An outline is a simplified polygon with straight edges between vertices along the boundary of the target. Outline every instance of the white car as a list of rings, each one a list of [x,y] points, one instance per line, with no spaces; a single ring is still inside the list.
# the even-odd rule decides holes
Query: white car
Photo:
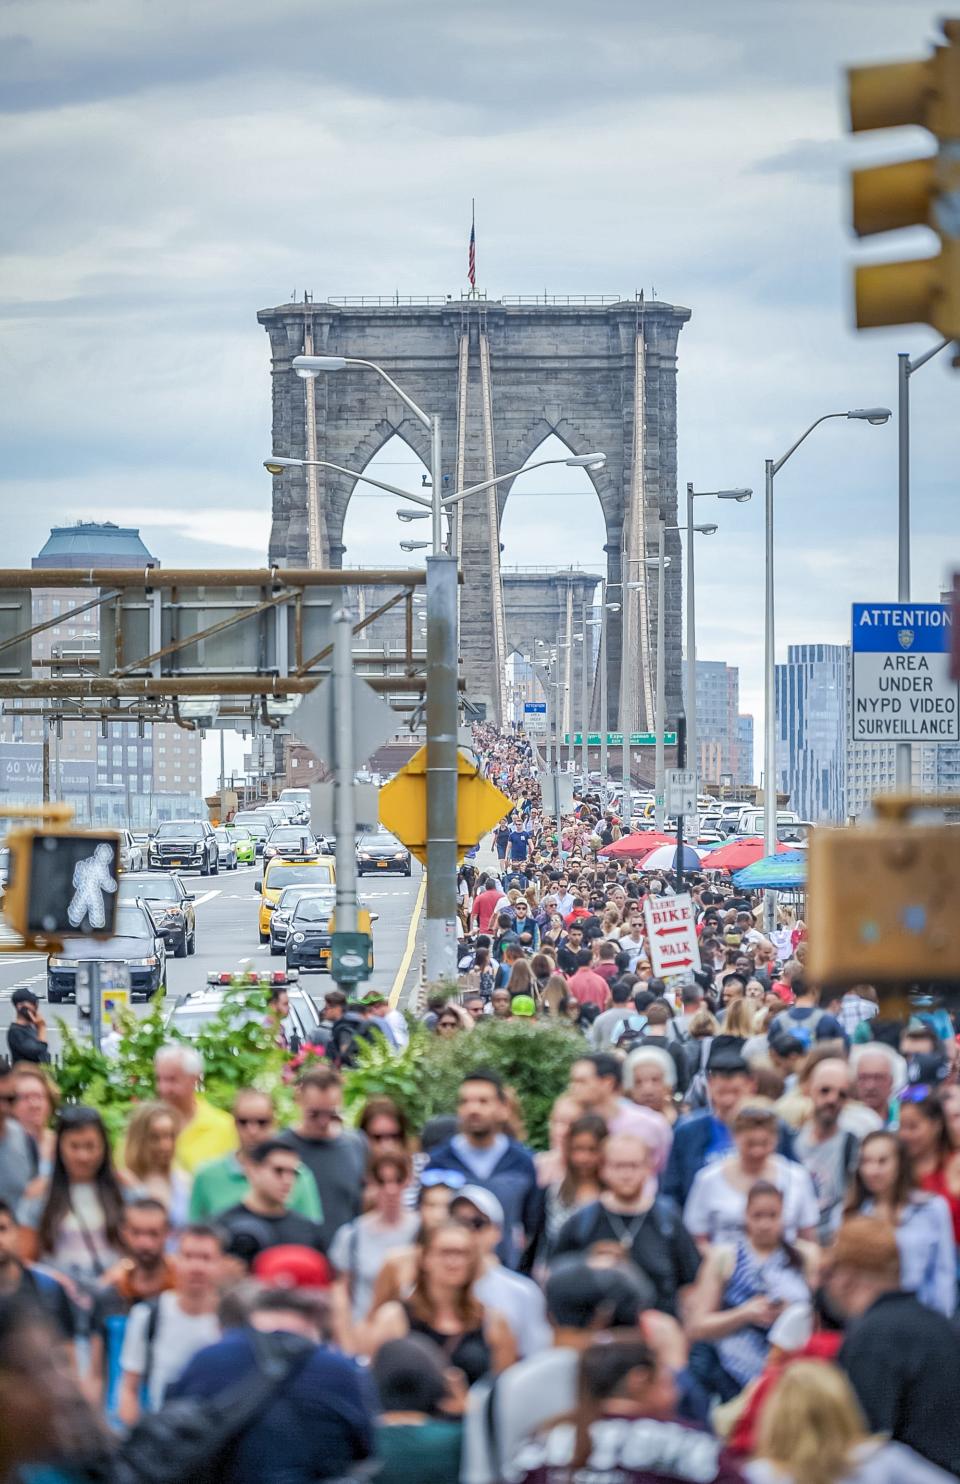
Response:
[[[119,867],[122,872],[141,872],[144,868],[144,848],[134,837],[131,831],[127,829],[120,829]]]
[[[236,844],[231,831],[222,826],[214,828],[214,835],[217,843],[218,855],[218,866],[228,870],[238,870],[238,862]]]

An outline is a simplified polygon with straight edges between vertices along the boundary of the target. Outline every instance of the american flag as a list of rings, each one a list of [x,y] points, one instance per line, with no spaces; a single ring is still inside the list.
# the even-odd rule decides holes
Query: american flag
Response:
[[[468,278],[472,289],[476,287],[476,254],[475,231],[475,223],[472,222],[469,242],[468,261]]]

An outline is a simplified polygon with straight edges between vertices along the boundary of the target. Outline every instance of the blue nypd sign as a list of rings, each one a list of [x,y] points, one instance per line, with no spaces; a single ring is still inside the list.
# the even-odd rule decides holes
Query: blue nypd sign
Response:
[[[960,742],[960,697],[957,682],[950,678],[951,612],[949,605],[925,603],[855,603],[852,612],[852,671],[851,704],[852,736],[855,741],[872,742],[910,741],[925,742]]]

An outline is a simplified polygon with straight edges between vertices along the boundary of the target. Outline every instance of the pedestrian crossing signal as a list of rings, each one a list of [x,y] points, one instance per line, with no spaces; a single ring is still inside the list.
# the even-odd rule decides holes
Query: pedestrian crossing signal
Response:
[[[12,928],[27,941],[75,936],[110,937],[115,929],[119,851],[119,837],[115,832],[48,829],[20,829],[9,832],[6,842],[10,850],[10,874],[3,900],[3,913]]]

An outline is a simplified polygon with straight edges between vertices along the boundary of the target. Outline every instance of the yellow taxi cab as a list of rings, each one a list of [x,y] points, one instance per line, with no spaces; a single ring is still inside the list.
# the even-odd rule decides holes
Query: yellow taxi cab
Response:
[[[255,889],[261,896],[259,912],[259,940],[262,944],[270,941],[270,917],[283,888],[295,884],[325,884],[335,882],[335,857],[318,855],[313,857],[298,857],[294,858],[274,857],[266,863],[262,880],[256,883]]]

